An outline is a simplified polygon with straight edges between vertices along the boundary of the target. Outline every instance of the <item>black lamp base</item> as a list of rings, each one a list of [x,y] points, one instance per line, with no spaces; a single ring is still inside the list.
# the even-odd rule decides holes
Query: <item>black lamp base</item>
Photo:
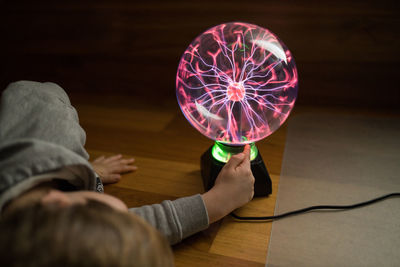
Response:
[[[268,196],[272,191],[272,186],[270,177],[266,167],[261,156],[258,151],[256,158],[251,161],[251,168],[254,178],[255,176],[254,193],[254,197],[259,197]],[[219,173],[225,164],[215,159],[212,155],[212,145],[201,157],[201,173],[205,190],[207,191],[212,188]]]

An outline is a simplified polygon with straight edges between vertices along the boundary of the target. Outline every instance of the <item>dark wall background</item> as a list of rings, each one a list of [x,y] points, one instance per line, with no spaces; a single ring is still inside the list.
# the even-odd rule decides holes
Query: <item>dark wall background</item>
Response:
[[[36,1],[0,1],[0,85],[2,89],[11,81],[22,79],[57,82],[70,92],[92,92],[97,95],[114,92],[148,100],[155,97],[173,101],[175,97],[175,77],[177,65],[181,55],[193,38],[211,26],[230,21],[245,21],[268,28],[282,39],[294,55],[299,72],[300,89],[298,104],[361,106],[370,107],[399,108],[400,96],[399,80],[400,16],[398,1],[360,1],[356,0],[316,1],[297,0],[291,1],[208,1],[128,1],[96,0],[66,1],[62,0]]]

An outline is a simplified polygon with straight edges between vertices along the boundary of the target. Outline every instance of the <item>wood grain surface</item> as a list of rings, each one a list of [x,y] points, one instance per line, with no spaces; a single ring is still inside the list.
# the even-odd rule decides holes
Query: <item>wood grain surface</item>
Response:
[[[180,111],[174,108],[160,110],[156,107],[138,108],[117,107],[111,103],[96,106],[90,103],[94,99],[87,99],[86,103],[79,103],[75,104],[80,117],[80,123],[87,133],[87,142],[86,146],[92,158],[102,155],[111,155],[117,153],[122,153],[127,157],[135,157],[138,168],[137,172],[124,175],[122,180],[117,184],[105,186],[105,191],[120,198],[130,207],[159,203],[164,200],[187,196],[204,192],[200,172],[199,157],[213,142],[202,136],[187,123]],[[213,266],[262,266],[265,262],[271,227],[271,223],[260,223],[238,222],[227,216],[222,220],[213,224],[208,229],[185,240],[181,243],[173,247],[177,266],[205,266],[209,264]],[[271,136],[268,141],[262,141],[257,143],[258,148],[262,154],[270,172],[273,183],[273,193],[268,197],[255,199],[237,211],[238,215],[273,215],[285,138],[285,126]]]

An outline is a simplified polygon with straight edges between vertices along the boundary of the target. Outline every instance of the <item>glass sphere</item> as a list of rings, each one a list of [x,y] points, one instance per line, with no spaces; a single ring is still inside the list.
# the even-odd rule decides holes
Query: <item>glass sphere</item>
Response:
[[[287,118],[293,107],[297,96],[298,86],[298,77],[295,62],[289,50],[278,37],[268,30],[255,25],[239,22],[232,22],[218,25],[209,29],[196,38],[185,51],[179,63],[176,80],[176,90],[178,102],[183,113],[188,121],[201,133],[214,140],[233,145],[240,145],[257,141],[266,137],[279,128]]]

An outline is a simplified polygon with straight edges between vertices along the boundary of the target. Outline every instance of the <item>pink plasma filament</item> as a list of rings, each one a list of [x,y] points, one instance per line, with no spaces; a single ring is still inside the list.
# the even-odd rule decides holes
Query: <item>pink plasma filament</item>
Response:
[[[178,67],[176,85],[178,102],[187,120],[204,135],[214,140],[230,144],[243,144],[253,142],[265,138],[279,128],[287,118],[294,105],[297,96],[298,84],[297,69],[292,55],[285,45],[272,33],[268,30],[252,24],[234,22],[218,25],[208,30],[195,39],[183,54]]]

